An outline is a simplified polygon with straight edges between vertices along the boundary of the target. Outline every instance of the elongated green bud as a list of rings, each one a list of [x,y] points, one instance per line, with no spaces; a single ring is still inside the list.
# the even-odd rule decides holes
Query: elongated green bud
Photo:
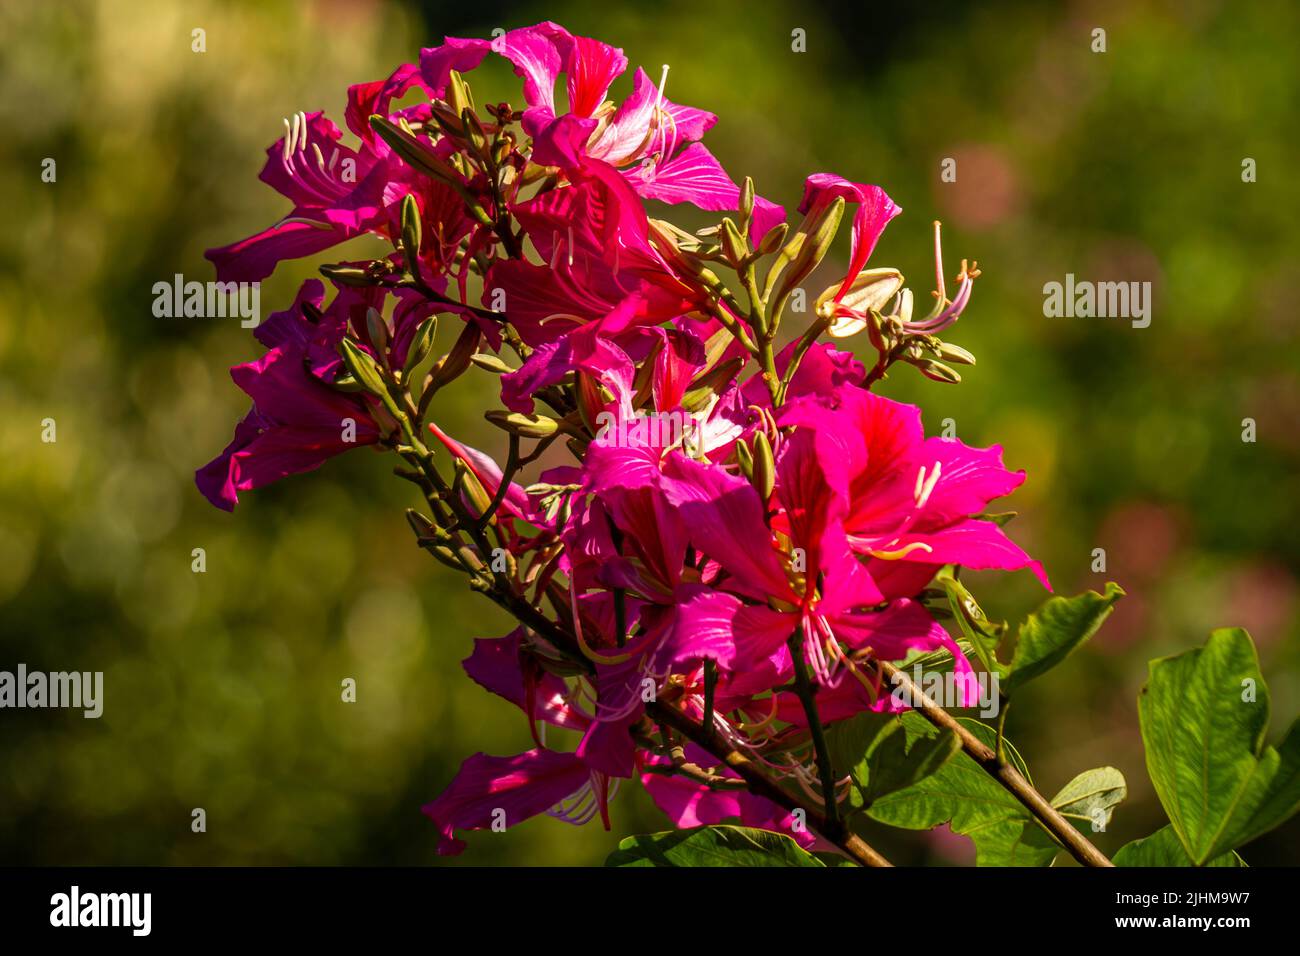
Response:
[[[772,449],[766,434],[760,431],[756,433],[753,443],[753,450],[752,482],[765,502],[769,499],[775,487],[775,469]]]
[[[471,362],[475,365],[494,374],[501,375],[511,373],[514,369],[498,357],[489,353],[475,353],[471,358]]]
[[[738,356],[719,364],[696,379],[680,401],[684,411],[695,412],[704,408],[712,397],[718,394],[731,382],[746,362],[743,357]]]
[[[755,201],[755,187],[751,177],[746,176],[741,187],[738,211],[742,226],[747,232],[752,219]]]
[[[460,335],[450,351],[435,364],[425,384],[425,390],[440,388],[461,375],[469,366],[479,344],[480,334],[478,328],[472,323],[466,323]]]
[[[760,244],[758,250],[759,254],[765,256],[775,252],[784,243],[789,230],[789,224],[782,222],[770,229]]]
[[[408,193],[403,199],[401,209],[401,223],[402,245],[406,260],[406,269],[414,274],[422,240],[422,230],[419,207],[414,194]]]
[[[481,155],[485,153],[489,144],[489,140],[483,127],[475,113],[469,109],[464,109],[461,114],[461,119],[471,146],[475,151]]]
[[[485,418],[494,425],[510,433],[529,438],[545,438],[557,432],[560,427],[555,420],[545,416],[493,410],[485,413]]]
[[[422,322],[412,339],[407,354],[403,370],[403,381],[409,381],[412,373],[428,356],[432,349],[437,327],[437,316],[431,316]]]
[[[454,467],[456,472],[455,485],[463,492],[480,515],[486,513],[491,504],[491,498],[481,483],[462,458],[456,458]]]
[[[342,285],[357,287],[368,287],[374,285],[375,281],[365,269],[353,266],[347,266],[335,264],[324,264],[319,267],[320,273],[325,277]]]
[[[381,371],[374,358],[364,351],[352,339],[344,338],[341,343],[340,350],[345,364],[354,379],[368,391],[378,396],[387,395],[387,388]]]
[[[955,364],[972,366],[976,364],[976,357],[967,350],[951,343],[941,342],[937,350],[938,357],[944,360]]]
[[[742,441],[737,441],[735,447],[737,461],[743,475],[752,481],[753,477],[754,459],[749,447]]]
[[[749,250],[746,242],[736,225],[730,218],[723,218],[721,226],[721,235],[723,252],[729,264],[738,268],[744,261],[748,255]]]
[[[769,300],[774,303],[774,312],[782,306],[792,290],[800,285],[816,268],[828,250],[838,230],[845,208],[844,197],[837,197],[834,201],[807,216],[795,235],[784,247],[773,265],[767,281],[767,289],[776,288],[776,295]]]
[[[432,150],[423,144],[413,135],[382,116],[376,114],[370,117],[370,125],[381,138],[406,162],[414,168],[438,180],[453,184],[460,185],[460,177],[450,165],[434,154]]]
[[[379,354],[382,361],[388,347],[389,339],[389,331],[386,321],[378,311],[372,307],[366,310],[366,324],[371,344]]]
[[[939,382],[951,384],[958,384],[961,380],[959,373],[942,363],[926,359],[911,359],[905,358],[904,360],[917,367],[926,377]]]
[[[447,90],[447,104],[457,116],[462,118],[466,110],[473,111],[474,106],[470,88],[459,71],[451,70],[449,74],[449,80]]]
[[[435,525],[426,517],[414,509],[408,508],[405,513],[408,522],[419,539],[431,541],[437,537]]]

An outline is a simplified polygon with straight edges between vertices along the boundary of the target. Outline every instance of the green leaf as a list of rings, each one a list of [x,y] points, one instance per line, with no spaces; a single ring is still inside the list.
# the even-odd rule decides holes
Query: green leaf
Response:
[[[837,853],[827,852],[818,852],[812,855],[827,867],[838,868],[843,867],[856,868],[860,865],[845,856]]]
[[[1102,767],[1080,773],[1051,800],[1052,805],[1066,817],[1083,821],[1095,830],[1103,830],[1109,824],[1114,808],[1127,797],[1127,787],[1125,779],[1120,771],[1112,767]]]
[[[850,805],[856,809],[868,807],[881,797],[913,785],[936,771],[961,748],[955,732],[943,731],[930,735],[908,734],[898,716],[865,712],[840,722],[828,729],[828,747],[836,774],[849,773],[854,786],[850,796]]]
[[[824,867],[824,863],[803,849],[790,837],[769,831],[743,827],[723,825],[702,827],[629,837],[620,842],[618,849],[607,858],[605,865],[613,867]]]
[[[1250,634],[1238,627],[1213,631],[1205,647],[1151,662],[1148,681],[1139,697],[1139,713],[1148,771],[1173,828],[1191,860],[1198,866],[1242,845],[1282,823],[1300,807],[1300,722],[1293,724],[1279,748],[1265,745],[1271,703]]]
[[[1118,867],[1190,867],[1195,865],[1187,853],[1173,828],[1167,825],[1150,836],[1127,844],[1114,855],[1112,862]],[[1247,865],[1234,850],[1220,855],[1205,863],[1206,867],[1243,867]]]
[[[907,788],[881,797],[867,812],[870,817],[888,825],[911,829],[928,829],[949,821],[955,833],[971,837],[976,847],[978,866],[1049,866],[1060,848],[1013,795],[1003,788],[964,752],[945,762],[937,771]],[[906,713],[901,720],[909,737],[937,736],[937,730],[918,714]],[[971,733],[990,747],[995,746],[996,731],[975,720],[960,719]],[[1009,760],[1024,774],[1024,764],[1009,742],[1004,742]]]
[[[1032,613],[1020,628],[1013,659],[1001,685],[1002,694],[1009,699],[1017,688],[1057,665],[1077,647],[1096,633],[1117,601],[1126,594],[1116,583],[1107,583],[1104,595],[1090,590],[1073,597],[1053,597]]]

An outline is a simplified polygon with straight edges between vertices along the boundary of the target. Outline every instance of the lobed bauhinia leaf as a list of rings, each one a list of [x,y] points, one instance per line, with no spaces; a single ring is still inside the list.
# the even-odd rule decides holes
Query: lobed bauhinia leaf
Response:
[[[1294,724],[1278,748],[1264,744],[1269,722],[1270,700],[1252,640],[1243,628],[1214,630],[1205,647],[1151,662],[1148,682],[1139,695],[1139,713],[1149,775],[1187,855],[1195,865],[1202,865],[1280,825],[1300,807],[1300,722]]]

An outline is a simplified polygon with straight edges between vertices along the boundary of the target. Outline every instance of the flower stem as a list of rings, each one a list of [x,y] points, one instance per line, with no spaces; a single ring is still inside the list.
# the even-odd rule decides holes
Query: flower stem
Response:
[[[877,660],[872,662],[886,678],[906,691],[905,699],[912,701],[915,709],[935,726],[956,733],[966,753],[985,771],[1022,803],[1080,864],[1095,867],[1113,867],[1113,863],[1045,799],[1012,764],[999,758],[997,753],[975,737],[963,725],[937,704],[901,670],[889,662]]]
[[[707,734],[704,727],[696,723],[675,706],[661,701],[647,703],[647,713],[653,720],[671,727],[718,759],[748,783],[750,792],[763,797],[788,810],[803,809],[810,827],[839,848],[858,864],[871,867],[892,867],[891,863],[877,851],[855,834],[846,831],[842,824],[832,827],[821,813],[815,810],[801,807],[793,797],[768,777],[755,762],[741,752],[727,746],[718,736]]]
[[[797,628],[788,640],[795,674],[795,691],[801,702],[809,725],[826,813],[826,824],[839,834],[844,828],[839,816],[835,788],[835,778],[823,727],[816,704],[815,691],[810,678],[804,654],[804,636],[801,628]]]

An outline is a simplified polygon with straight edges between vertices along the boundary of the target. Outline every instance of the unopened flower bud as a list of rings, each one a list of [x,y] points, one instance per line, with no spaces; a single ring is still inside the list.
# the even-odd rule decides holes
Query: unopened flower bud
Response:
[[[972,366],[976,364],[976,357],[966,349],[951,343],[940,342],[936,351],[939,358],[955,364]]]
[[[776,281],[777,293],[771,301],[782,304],[794,288],[800,285],[815,269],[829,248],[837,232],[846,206],[843,197],[837,197],[834,201],[811,213],[806,218],[793,238],[785,245],[769,276],[769,283]]]
[[[738,211],[741,222],[747,229],[751,221],[754,209],[755,197],[755,189],[752,177],[746,176],[741,187]]]
[[[465,110],[473,110],[473,99],[468,85],[459,71],[449,70],[447,93],[447,104],[456,116],[463,118]]]
[[[421,542],[427,540],[431,541],[437,537],[437,528],[429,519],[414,509],[407,508],[406,515],[408,522]]]
[[[722,222],[721,233],[723,252],[729,264],[736,268],[740,267],[748,255],[749,251],[746,243],[735,223],[729,218],[724,218]]]
[[[437,327],[437,316],[430,316],[421,323],[412,339],[408,349],[403,371],[403,382],[409,380],[411,374],[428,356],[432,349]]]
[[[477,353],[470,357],[473,364],[491,373],[501,375],[512,373],[514,369],[498,357],[489,353]]]
[[[450,351],[435,364],[425,383],[425,390],[440,388],[458,377],[469,367],[471,360],[477,349],[481,334],[474,323],[466,323],[460,335]]]
[[[389,335],[388,325],[382,315],[373,307],[366,310],[366,324],[370,342],[383,361],[388,347]]]
[[[406,269],[414,274],[422,239],[422,232],[419,207],[414,194],[409,192],[403,199],[401,207],[401,228],[402,246],[406,259]]]
[[[559,428],[558,422],[551,418],[535,414],[531,415],[522,413],[494,410],[485,413],[486,419],[498,427],[510,433],[529,438],[545,438],[555,433]]]
[[[770,498],[775,486],[775,470],[774,459],[771,445],[765,433],[760,431],[755,434],[753,445],[752,483],[765,503]]]
[[[742,473],[746,478],[752,481],[754,461],[753,456],[748,446],[742,441],[738,441],[735,445],[736,458]]]
[[[368,391],[376,395],[386,395],[387,389],[382,373],[374,358],[362,349],[352,339],[344,338],[340,344],[340,350],[345,364],[354,379]]]
[[[953,384],[959,383],[962,379],[957,372],[942,363],[926,359],[909,360],[910,364],[915,365],[926,377],[935,381]]]
[[[491,506],[491,498],[477,477],[462,458],[455,458],[455,483],[479,515],[485,514]]]
[[[341,285],[359,287],[367,287],[375,284],[371,276],[367,270],[359,267],[337,264],[320,265],[319,270],[323,276]]]
[[[789,230],[789,224],[782,222],[770,229],[760,244],[758,250],[759,254],[765,256],[774,252],[784,243]]]

